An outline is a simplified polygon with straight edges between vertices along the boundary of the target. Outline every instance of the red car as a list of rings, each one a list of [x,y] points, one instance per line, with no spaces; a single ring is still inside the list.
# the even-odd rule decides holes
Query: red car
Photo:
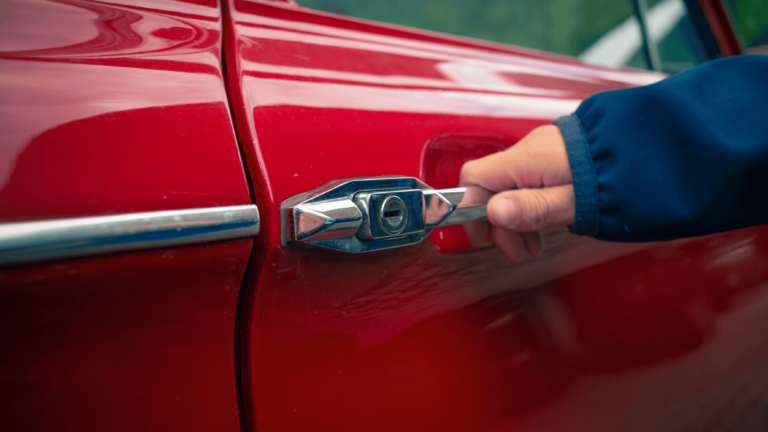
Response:
[[[596,92],[650,83],[707,59],[742,53],[742,45],[720,0],[483,2],[394,2],[381,2],[258,0],[4,0],[0,7],[0,424],[3,430],[167,431],[755,431],[768,429],[768,231],[763,227],[662,244],[613,244],[570,235],[563,229],[547,231],[545,253],[512,265],[495,248],[470,249],[459,223],[481,216],[482,208],[458,208],[463,190],[455,189],[463,162],[510,147],[532,129],[574,110],[583,99]],[[510,28],[499,40],[557,51],[553,53],[470,38],[496,34],[479,16]],[[451,25],[473,25],[460,37],[431,30],[453,31]],[[526,6],[533,13],[520,15],[506,4]],[[376,21],[424,24],[421,29]]]

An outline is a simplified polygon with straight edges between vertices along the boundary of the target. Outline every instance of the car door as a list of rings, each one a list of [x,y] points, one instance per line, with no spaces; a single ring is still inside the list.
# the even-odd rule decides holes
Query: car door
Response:
[[[235,373],[234,341],[237,301],[258,224],[232,125],[221,65],[221,10],[216,1],[7,1],[0,3],[0,422],[2,430],[127,430],[240,430]]]
[[[697,57],[674,46],[690,35],[679,26],[702,29],[701,11],[679,1],[651,2],[638,20],[632,7],[583,45],[582,59],[314,10],[289,1],[229,0],[225,27],[226,61],[235,119],[263,225],[244,292],[240,346],[245,428],[258,431],[499,430],[522,431],[748,430],[765,424],[764,398],[768,391],[768,335],[764,330],[768,311],[766,230],[762,227],[662,244],[614,244],[573,236],[563,229],[546,231],[544,254],[509,264],[495,248],[469,249],[460,227],[437,229],[421,243],[365,253],[341,253],[298,246],[284,239],[289,220],[281,205],[335,180],[389,176],[413,177],[436,189],[456,187],[461,163],[511,146],[532,129],[573,111],[583,99],[596,92],[652,83],[665,75],[624,66],[651,65],[654,54],[672,68]],[[565,20],[549,23],[552,33],[590,9],[567,8],[579,2],[551,3]],[[406,15],[437,2],[391,2],[391,9],[405,8]],[[696,42],[708,56],[713,38]],[[338,11],[355,2],[326,2]],[[587,30],[600,24],[586,20]]]

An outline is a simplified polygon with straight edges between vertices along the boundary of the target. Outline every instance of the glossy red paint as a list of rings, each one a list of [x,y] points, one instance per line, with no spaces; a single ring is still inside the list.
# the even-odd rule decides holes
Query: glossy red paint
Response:
[[[0,270],[0,415],[4,430],[156,431],[240,431],[235,378],[234,339],[237,297],[252,248],[252,239],[232,242],[107,256]]]
[[[0,41],[0,222],[245,204],[252,202],[232,124],[221,66],[221,10],[215,0],[167,1],[9,0],[1,4]],[[138,431],[142,430],[241,431],[235,365],[235,331],[238,296],[254,242],[249,240],[95,257],[0,270],[0,416],[3,430]]]
[[[272,255],[273,270],[260,280],[253,350],[256,430],[382,430],[636,431],[651,430],[755,430],[766,422],[764,400],[768,385],[768,336],[764,331],[768,309],[766,231],[762,230],[661,246],[570,271],[578,260],[563,247],[551,251],[537,261],[511,266],[495,260],[492,252],[439,256],[424,244],[386,256],[343,258],[295,253]],[[580,253],[617,255],[617,249],[601,250],[596,242]]]
[[[703,13],[706,18],[713,35],[723,56],[727,57],[730,56],[743,54],[744,50],[726,9],[721,0],[699,0],[699,4]]]
[[[284,200],[338,178],[385,175],[419,176],[435,187],[455,187],[462,162],[510,146],[532,129],[574,109],[581,100],[594,92],[656,81],[659,74],[598,68],[541,53],[331,15],[265,1],[229,1],[228,16],[234,26],[225,30],[230,87],[240,137],[264,223],[244,296],[243,371],[247,431],[374,431],[383,430],[456,431],[538,431],[743,430],[764,420],[763,398],[768,390],[768,335],[764,331],[768,314],[768,234],[764,228],[666,244],[613,244],[572,236],[562,229],[546,232],[547,248],[543,255],[513,266],[492,248],[448,255],[439,251],[464,249],[459,235],[396,250],[360,255],[341,255],[279,247],[279,204]]]
[[[3,3],[2,35],[0,100],[0,222],[172,209],[248,204],[251,200],[231,122],[221,66],[221,12],[215,0],[186,2],[170,1],[36,1],[10,0]]]

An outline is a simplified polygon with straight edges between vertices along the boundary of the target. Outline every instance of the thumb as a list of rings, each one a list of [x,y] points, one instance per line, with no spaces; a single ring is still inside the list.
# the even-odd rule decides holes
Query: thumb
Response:
[[[554,187],[530,189],[519,189],[502,192],[493,196],[488,204],[488,218],[492,224],[515,232],[532,232],[548,227],[573,225],[575,214],[575,199],[573,185],[563,185]]]

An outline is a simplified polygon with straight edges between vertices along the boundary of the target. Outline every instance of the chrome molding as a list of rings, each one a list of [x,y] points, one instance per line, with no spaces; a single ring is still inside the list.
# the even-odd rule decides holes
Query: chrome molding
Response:
[[[376,178],[361,178],[333,181],[315,190],[287,200],[281,205],[282,221],[282,246],[312,247],[348,253],[359,253],[410,245],[420,242],[436,227],[461,224],[487,218],[486,205],[468,205],[461,203],[468,189],[460,188],[434,190],[416,178],[404,177],[380,177]]]
[[[137,213],[106,216],[63,219],[32,222],[0,224],[0,267],[25,263],[113,252],[184,245],[252,236],[259,234],[259,212],[255,205],[234,206]]]

